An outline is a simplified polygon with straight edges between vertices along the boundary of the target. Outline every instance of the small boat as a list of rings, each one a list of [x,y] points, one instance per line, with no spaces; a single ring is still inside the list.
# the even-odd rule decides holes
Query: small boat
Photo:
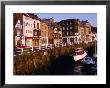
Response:
[[[87,56],[87,52],[82,48],[77,48],[75,51],[73,56],[75,61],[77,61],[81,60]]]

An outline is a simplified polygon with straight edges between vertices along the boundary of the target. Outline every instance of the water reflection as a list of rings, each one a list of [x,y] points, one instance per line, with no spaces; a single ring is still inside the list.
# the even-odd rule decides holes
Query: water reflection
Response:
[[[97,58],[95,57],[93,57],[94,51],[94,47],[92,47],[84,49],[88,51],[87,56],[88,57],[89,57],[95,62],[93,63],[88,63],[90,64],[84,63],[81,61],[74,61],[74,60],[73,56],[68,55],[62,56],[60,56],[60,57],[53,60],[51,59],[48,65],[36,72],[33,74],[38,75],[97,75]]]
[[[72,56],[63,56],[59,58],[58,58],[55,60],[51,62],[51,67],[50,71],[51,73],[49,74],[56,75],[73,75],[74,73],[75,62]]]

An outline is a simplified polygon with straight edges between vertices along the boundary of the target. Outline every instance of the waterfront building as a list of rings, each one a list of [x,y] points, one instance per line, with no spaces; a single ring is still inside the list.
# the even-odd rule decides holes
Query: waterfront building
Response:
[[[48,34],[49,32],[48,25],[43,21],[40,22],[41,34],[41,42],[42,46],[47,46],[49,44],[48,41]]]
[[[60,26],[56,25],[54,28],[54,45],[56,46],[60,46],[62,43],[62,30]]]
[[[84,29],[84,36],[85,40],[84,38],[84,43],[88,43],[90,39],[89,35],[91,32],[91,25],[89,21],[87,20],[85,21],[81,21],[81,25]]]
[[[23,18],[22,13],[17,14],[19,13],[14,13],[13,16],[13,46],[14,48],[19,47],[23,45],[24,45],[24,41],[23,28]]]
[[[40,41],[41,35],[40,31],[41,33],[40,26],[40,19],[36,16],[38,15],[31,14],[27,13],[29,14],[23,14],[23,26],[24,24],[23,29],[23,33],[25,37],[25,45],[28,46],[38,46],[42,43]]]
[[[40,19],[37,15],[30,13],[14,13],[13,16],[14,17],[13,22],[13,32],[14,30],[13,36],[13,40],[14,48],[17,47],[22,47],[20,48],[29,47],[34,47],[39,46],[37,47],[43,46],[54,45],[56,46],[63,45],[63,46],[76,44],[85,43],[91,42],[97,40],[97,27],[93,27],[88,20],[84,21],[83,20],[81,21],[78,19],[70,19],[62,20],[59,22],[55,22],[54,18],[52,17],[53,18],[44,19]]]
[[[31,13],[14,13],[14,29],[13,27],[14,31],[14,46],[18,46],[22,48],[27,47],[28,46],[29,47],[42,45],[41,44],[40,40],[41,36],[40,23],[40,19],[37,17],[38,16]]]
[[[54,33],[55,21],[53,17],[52,18],[44,19],[42,19],[44,23],[45,22],[47,24],[48,28],[48,44],[54,44]]]
[[[71,45],[75,44],[73,43],[76,42],[76,38],[78,38],[79,36],[78,37],[79,34],[80,25],[80,20],[78,19],[66,19],[68,20],[63,20],[58,23],[58,25],[60,25],[62,29],[62,41],[63,45],[69,45],[67,44]],[[74,34],[78,34],[78,35],[76,35]],[[77,36],[77,37],[76,37],[76,36]]]

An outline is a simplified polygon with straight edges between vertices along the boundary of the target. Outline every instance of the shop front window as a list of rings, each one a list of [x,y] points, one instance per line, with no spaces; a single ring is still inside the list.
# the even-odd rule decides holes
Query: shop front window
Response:
[[[28,40],[26,40],[26,46],[30,46],[30,41]]]

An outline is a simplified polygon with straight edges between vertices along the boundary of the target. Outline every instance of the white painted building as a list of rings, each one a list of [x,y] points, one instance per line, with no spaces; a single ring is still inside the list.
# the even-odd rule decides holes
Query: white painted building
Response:
[[[25,39],[24,37],[24,42],[25,46],[38,46],[40,42],[39,39],[38,37],[37,39],[38,35],[37,30],[40,30],[40,21],[35,18],[30,17],[27,13],[26,15],[23,15],[23,32]],[[36,30],[36,32],[35,33],[32,31]],[[39,35],[39,37],[40,37],[40,36]]]
[[[24,37],[25,35],[24,42],[25,46],[32,46],[33,32],[33,19],[24,15],[23,16],[23,31]]]
[[[22,33],[22,24],[20,20],[18,18],[16,25],[15,24],[15,29],[13,30],[16,30],[15,43],[16,46],[20,46],[24,45],[23,41],[25,41],[23,39],[24,37]]]
[[[81,39],[81,35],[79,33],[75,33],[74,40],[74,44],[80,44],[82,42]]]
[[[59,46],[62,42],[62,33],[61,28],[59,31],[57,27],[55,27],[54,30],[54,44],[55,46]]]
[[[42,43],[41,40],[42,42],[41,37],[41,33],[40,20],[38,19],[33,19],[33,31],[34,29],[33,38],[33,46],[41,46]]]

